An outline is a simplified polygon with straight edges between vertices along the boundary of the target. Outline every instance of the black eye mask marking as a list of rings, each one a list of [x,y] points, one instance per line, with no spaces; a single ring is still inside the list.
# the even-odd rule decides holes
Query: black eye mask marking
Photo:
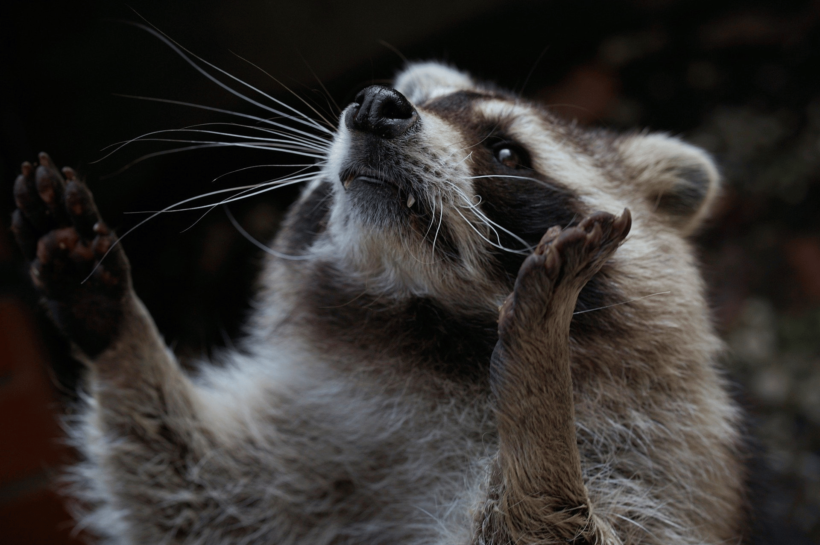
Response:
[[[508,136],[508,121],[466,121],[466,115],[460,126],[466,140],[481,143],[474,147],[470,162],[474,193],[481,197],[480,210],[494,223],[513,233],[532,246],[536,245],[548,228],[556,225],[566,228],[579,222],[590,213],[570,187],[532,168],[531,156],[524,143],[517,142]],[[619,299],[616,289],[605,278],[608,273],[606,268],[589,282],[579,296],[576,311],[587,311],[609,305]],[[489,250],[496,264],[491,273],[499,280],[511,288],[527,253],[515,253],[491,246]],[[593,312],[583,312],[572,319],[573,336],[616,334],[620,329],[617,323],[606,321]],[[519,239],[497,228],[490,236],[500,246],[512,249],[523,249]]]
[[[331,262],[318,262],[305,269],[305,304],[297,313],[311,328],[316,346],[332,343],[331,339],[344,339],[344,350],[361,350],[363,357],[376,351],[416,366],[426,366],[438,375],[485,386],[489,359],[496,341],[497,313],[494,307],[455,310],[434,296],[413,297],[400,301],[367,292],[366,286],[355,283]],[[590,212],[569,187],[532,168],[531,154],[526,145],[509,137],[509,127],[503,122],[476,119],[471,102],[485,95],[463,92],[433,101],[436,114],[461,131],[463,140],[471,144],[469,165],[473,192],[482,198],[478,209],[493,223],[513,232],[531,246],[535,246],[547,229],[555,225],[566,227],[577,223]],[[606,268],[590,281],[579,296],[576,311],[586,311],[574,317],[571,328],[573,338],[618,336],[622,333],[619,321],[595,310],[623,300],[609,278],[612,269]],[[330,184],[325,184],[291,212],[287,250],[294,254],[306,248],[325,227],[330,199]],[[428,250],[437,229],[436,254],[445,258],[437,261],[440,267],[452,267],[460,262],[452,221],[462,221],[454,217],[438,226],[438,220],[418,203],[409,228],[427,237],[418,246],[421,253]],[[514,253],[486,245],[489,256],[485,271],[490,278],[511,289],[527,251],[518,238],[497,228],[488,236],[500,246],[523,251]],[[333,351],[337,348],[327,345],[325,349]]]
[[[521,145],[514,141],[502,136],[494,135],[487,138],[486,142],[486,146],[490,148],[498,165],[512,171],[531,171],[532,165],[529,152]]]

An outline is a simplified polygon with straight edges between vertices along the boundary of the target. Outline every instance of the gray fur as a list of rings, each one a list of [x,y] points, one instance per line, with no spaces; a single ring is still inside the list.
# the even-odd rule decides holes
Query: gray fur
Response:
[[[397,80],[421,113],[421,132],[399,145],[408,177],[424,182],[419,205],[441,206],[418,231],[409,222],[393,229],[381,219],[376,227],[349,205],[337,173],[348,158],[351,135],[341,127],[320,178],[306,190],[302,204],[320,184],[332,184],[330,209],[318,235],[303,248],[294,248],[292,227],[285,227],[273,247],[310,256],[299,262],[270,257],[243,351],[223,354],[221,366],[208,366],[194,379],[182,372],[138,298],[129,290],[121,332],[107,349],[89,361],[88,395],[81,414],[71,426],[73,441],[86,460],[71,471],[72,492],[78,499],[78,524],[111,543],[250,544],[480,544],[585,542],[613,544],[732,543],[741,537],[743,490],[737,415],[715,364],[723,348],[712,327],[687,236],[707,211],[719,182],[712,163],[703,153],[670,138],[587,134],[516,98],[483,89],[466,76],[430,63],[410,66]],[[573,196],[578,220],[596,210],[632,210],[635,226],[621,248],[592,270],[558,283],[554,291],[531,288],[533,315],[549,310],[549,321],[527,320],[494,365],[518,377],[512,390],[490,375],[488,357],[475,382],[435,371],[419,353],[391,351],[398,341],[379,337],[382,323],[361,301],[396,307],[415,297],[430,298],[453,316],[494,312],[514,288],[508,279],[493,272],[493,225],[476,209],[456,206],[475,197],[481,158],[468,150],[477,144],[461,120],[498,118],[533,155],[533,172]],[[309,305],[310,295],[328,286],[369,319],[366,340],[339,335],[322,321],[347,307]],[[580,291],[596,273],[610,308],[572,317]],[[671,219],[656,200],[680,182],[653,175],[675,171],[691,181]],[[459,258],[439,259],[424,229],[438,225],[452,236]],[[489,93],[458,111],[436,110],[436,101],[464,90]],[[561,361],[563,384],[544,379],[543,365]],[[348,281],[337,286],[319,271],[330,263]],[[543,386],[549,395],[523,405],[529,385]],[[532,421],[532,441],[511,449]],[[547,244],[536,251],[550,257],[562,247]],[[590,326],[586,333],[571,328],[582,316]],[[301,211],[297,202],[288,225],[295,225]],[[561,453],[539,445],[561,445]],[[558,420],[570,426],[557,433]],[[687,160],[674,170],[678,155]]]

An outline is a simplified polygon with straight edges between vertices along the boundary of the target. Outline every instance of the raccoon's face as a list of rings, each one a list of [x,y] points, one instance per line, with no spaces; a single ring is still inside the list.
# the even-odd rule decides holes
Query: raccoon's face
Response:
[[[312,206],[310,194],[302,200],[314,209],[323,202],[321,235],[305,243],[313,254],[333,260],[349,274],[356,275],[373,290],[400,294],[441,297],[454,294],[496,303],[508,293],[522,261],[551,225],[570,226],[597,209],[617,214],[629,206],[637,223],[632,238],[646,238],[648,229],[680,241],[697,226],[715,192],[718,176],[709,158],[697,149],[662,135],[617,136],[603,131],[586,132],[556,119],[545,110],[514,95],[477,83],[462,73],[437,63],[413,64],[397,77],[393,87],[373,86],[364,89],[344,111],[323,171],[323,180],[308,191],[321,196]]]

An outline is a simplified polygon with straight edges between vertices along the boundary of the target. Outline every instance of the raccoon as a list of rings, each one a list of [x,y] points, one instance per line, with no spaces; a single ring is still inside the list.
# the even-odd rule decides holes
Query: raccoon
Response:
[[[542,107],[441,63],[410,63],[389,86],[372,85],[359,93],[327,137],[303,136],[323,149],[317,168],[273,241],[243,345],[192,376],[183,371],[131,287],[128,260],[115,234],[103,223],[87,186],[70,167],[60,173],[45,153],[37,166],[25,162],[15,185],[14,233],[31,266],[31,276],[53,318],[72,341],[88,367],[87,395],[71,436],[85,460],[71,471],[73,491],[83,509],[78,524],[110,543],[443,544],[695,544],[735,542],[744,539],[744,451],[738,415],[717,365],[724,347],[713,329],[691,238],[707,216],[718,192],[719,174],[708,154],[669,135],[588,130],[560,120]]]

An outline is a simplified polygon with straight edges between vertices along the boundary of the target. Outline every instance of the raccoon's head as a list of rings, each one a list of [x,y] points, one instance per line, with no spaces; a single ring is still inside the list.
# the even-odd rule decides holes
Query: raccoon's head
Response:
[[[437,63],[410,64],[396,79],[392,87],[374,85],[362,90],[344,111],[323,169],[322,182],[313,183],[294,210],[283,249],[330,261],[376,293],[498,304],[509,291],[522,261],[552,225],[570,226],[597,209],[617,214],[628,206],[634,217],[633,233],[623,246],[652,259],[676,252],[689,255],[684,238],[699,226],[717,190],[718,174],[709,157],[696,148],[664,135],[631,134],[621,137],[605,131],[587,131],[554,118],[544,108]]]

